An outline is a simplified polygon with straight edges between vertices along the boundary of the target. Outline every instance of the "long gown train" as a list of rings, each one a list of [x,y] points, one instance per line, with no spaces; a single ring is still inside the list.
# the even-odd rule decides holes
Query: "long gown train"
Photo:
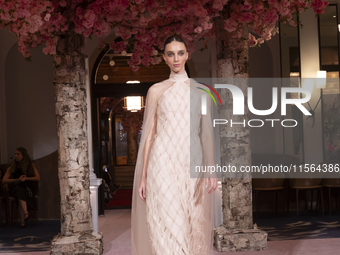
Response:
[[[174,78],[171,85],[157,99],[157,109],[155,113],[153,140],[148,162],[146,184],[146,223],[149,237],[150,247],[152,255],[204,255],[211,254],[212,248],[212,239],[213,223],[212,218],[213,194],[208,195],[204,178],[190,178],[190,166],[203,166],[203,154],[208,154],[202,147],[200,135],[201,127],[207,132],[201,121],[201,104],[199,91],[196,87],[190,86],[191,83],[186,74],[182,75],[172,73],[170,77]],[[133,254],[142,254],[135,245],[139,239],[132,232]],[[205,135],[207,142],[212,140],[211,131],[209,135]],[[206,145],[208,152],[214,151],[212,146]],[[136,210],[133,215],[139,216]],[[210,123],[205,123],[205,127],[209,126]],[[212,153],[209,157],[214,158]]]

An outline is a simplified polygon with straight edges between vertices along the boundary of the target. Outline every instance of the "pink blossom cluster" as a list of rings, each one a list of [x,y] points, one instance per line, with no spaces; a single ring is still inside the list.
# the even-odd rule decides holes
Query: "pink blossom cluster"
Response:
[[[295,26],[298,24],[292,19],[294,15],[306,9],[309,2],[315,13],[319,14],[323,13],[325,8],[328,4],[328,1],[316,0],[307,1],[305,0],[283,0],[279,1],[275,0],[244,0],[242,1],[234,1],[230,3],[228,18],[224,22],[224,28],[229,32],[234,33],[234,37],[238,38],[242,38],[242,25],[245,24],[252,29],[258,36],[257,40],[253,35],[249,34],[249,46],[256,46],[261,44],[266,40],[270,40],[272,36],[278,33],[277,20],[284,23],[288,22],[291,26]]]
[[[322,13],[329,2],[318,0],[193,0],[189,1],[185,0],[98,0],[94,1],[74,0],[70,1],[60,0],[0,0],[0,28],[7,27],[16,35],[19,41],[19,49],[27,59],[30,55],[29,49],[43,43],[47,46],[42,51],[51,55],[56,54],[56,45],[60,35],[72,32],[88,37],[95,35],[100,38],[101,47],[107,46],[116,53],[125,53],[132,48],[132,54],[129,64],[133,70],[138,70],[140,65],[158,64],[162,59],[156,53],[163,49],[164,40],[170,35],[179,34],[187,42],[188,50],[190,54],[195,50],[194,44],[197,40],[211,38],[214,34],[214,18],[223,14],[225,19],[223,28],[238,38],[242,38],[242,25],[245,24],[257,34],[257,39],[251,34],[248,39],[250,46],[255,46],[269,39],[278,32],[276,21],[288,22],[292,26],[297,25],[292,18],[295,13],[300,12],[306,8],[308,1],[316,13]],[[121,37],[123,41],[107,43],[100,37],[108,34],[113,31],[117,37]]]
[[[328,4],[328,2],[320,0],[313,0],[311,3],[311,7],[313,8],[315,13],[318,14],[323,14],[325,10],[325,8]]]
[[[18,40],[19,50],[27,59],[30,55],[29,48],[32,48],[45,42],[46,46],[43,50],[45,54],[56,54],[56,43],[58,39],[57,35],[68,30],[67,19],[57,9],[56,1],[26,0],[18,0],[14,1],[0,1],[0,28],[7,27],[17,36]]]

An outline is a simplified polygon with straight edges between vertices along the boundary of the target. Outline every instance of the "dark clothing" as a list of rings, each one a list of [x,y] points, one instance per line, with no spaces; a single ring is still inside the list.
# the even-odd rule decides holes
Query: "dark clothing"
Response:
[[[14,197],[21,200],[26,201],[27,205],[33,210],[37,210],[37,200],[34,193],[33,185],[32,181],[26,181],[22,182],[19,182],[15,183],[15,187],[12,189],[11,194]],[[13,179],[19,179],[20,175],[25,175],[22,170],[21,168],[16,168],[12,176]],[[28,177],[32,177],[34,176],[30,176],[26,175]]]

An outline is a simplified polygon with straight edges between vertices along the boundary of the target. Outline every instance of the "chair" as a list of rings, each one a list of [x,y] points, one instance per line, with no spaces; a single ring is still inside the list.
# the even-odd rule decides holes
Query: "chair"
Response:
[[[29,214],[30,218],[31,219],[32,219],[32,213],[30,212],[34,212],[33,214],[35,217],[34,216],[35,221],[35,225],[38,225],[39,221],[38,220],[38,211],[39,207],[38,209],[39,204],[38,202],[40,186],[40,181],[34,181],[33,184],[34,193],[37,201],[37,210],[28,209]]]
[[[0,193],[0,226],[4,225],[3,224],[3,220],[2,217],[3,213],[2,213],[4,206],[4,199]]]
[[[332,211],[331,190],[335,188],[340,188],[340,180],[339,178],[333,179],[335,178],[326,178],[328,179],[323,179],[321,184],[322,186],[323,187],[328,188],[329,202],[328,200],[329,208],[329,213],[331,216]],[[338,196],[336,196],[336,203],[338,199]],[[337,206],[337,203],[336,204]]]
[[[12,183],[6,183],[2,185],[2,190],[6,207],[6,220],[9,226],[11,226],[13,222],[14,215],[15,209],[15,198],[10,196],[10,190],[12,189],[13,185]]]
[[[264,176],[268,178],[253,178],[252,181],[254,194],[256,199],[254,200],[257,202],[252,204],[257,207],[257,214],[259,211],[259,194],[265,192],[276,192],[275,207],[275,211],[277,214],[278,204],[278,193],[281,192],[284,194],[286,189],[284,185],[285,183],[285,177],[286,177],[284,173],[266,173]],[[284,166],[289,166],[293,164],[299,164],[299,159],[291,155],[283,154],[252,154],[252,165],[257,166],[263,165],[280,166],[281,164]],[[283,203],[286,201],[283,199]],[[285,209],[285,203],[283,207]]]
[[[322,183],[322,173],[318,174],[320,178],[299,178],[291,179],[289,184],[291,189],[295,189],[296,191],[296,200],[297,212],[297,216],[299,216],[299,191],[304,190],[307,192],[307,190],[311,190],[311,210],[313,210],[313,200],[314,190],[317,190],[317,197],[320,197],[321,201],[322,216],[323,214],[324,216],[323,199],[323,195],[321,181]],[[289,212],[289,189],[288,191],[288,195],[287,212]],[[317,199],[317,209],[318,207],[319,202]],[[308,210],[308,206],[307,204],[307,208]]]
[[[5,198],[4,200],[2,189],[0,189],[0,226],[2,226],[3,222],[3,217],[2,219],[3,212],[3,208],[6,208],[4,207],[5,203],[4,205]],[[0,179],[0,186],[2,186],[1,181]],[[4,210],[5,212],[6,214],[6,210]]]
[[[7,183],[2,186],[4,186],[3,190],[5,194],[5,199],[7,206],[7,221],[10,227],[13,223],[13,219],[17,217],[17,212],[16,208],[18,207],[15,197],[10,196],[10,190],[15,186],[11,183]],[[34,212],[33,214],[34,216],[36,225],[38,225],[38,207],[37,210],[33,210],[28,207],[28,212],[31,220],[32,218],[32,212]],[[39,192],[40,182],[33,182],[33,189],[36,198],[38,201]]]
[[[2,218],[4,205],[4,199],[3,195],[2,188],[0,188],[0,226],[2,226],[3,220]],[[2,170],[1,164],[0,166],[0,187],[2,187],[2,180],[4,173]],[[5,210],[4,210],[5,212],[7,211]]]
[[[259,193],[262,192],[274,192],[276,193],[275,206],[275,212],[277,215],[278,205],[278,194],[280,191],[284,192],[284,186],[283,188],[284,179],[272,178],[268,178],[264,179],[253,179],[252,181],[255,198],[253,203],[255,206],[255,200],[256,202],[256,210],[258,214],[259,212]],[[283,208],[285,207],[284,205]]]

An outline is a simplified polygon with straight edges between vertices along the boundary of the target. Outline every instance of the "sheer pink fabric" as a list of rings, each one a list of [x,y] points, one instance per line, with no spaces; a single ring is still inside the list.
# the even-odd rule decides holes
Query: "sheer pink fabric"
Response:
[[[155,254],[160,255],[173,254],[200,255],[212,254],[214,213],[213,209],[214,193],[208,194],[204,178],[189,178],[190,164],[200,163],[204,165],[214,165],[214,144],[211,117],[212,100],[208,95],[207,100],[207,115],[200,115],[200,95],[205,92],[195,87],[207,88],[188,78],[186,72],[176,73],[172,72],[168,80],[152,85],[147,94],[145,110],[143,121],[143,130],[138,152],[133,189],[131,229],[132,255],[138,255]],[[197,131],[199,143],[195,145],[196,150],[190,150],[196,154],[191,156],[189,151],[183,147],[187,148],[193,144],[188,143],[189,139],[181,139],[178,134],[180,132],[181,136],[186,137],[190,136],[190,121],[198,121],[192,118],[194,109],[199,117],[200,127]],[[139,197],[138,190],[144,163],[147,170],[147,187],[146,192],[147,206]],[[172,137],[182,150],[171,147],[170,141]],[[169,127],[173,123],[178,123],[176,127]],[[189,141],[195,144],[195,139]],[[167,117],[168,123],[164,122]]]

